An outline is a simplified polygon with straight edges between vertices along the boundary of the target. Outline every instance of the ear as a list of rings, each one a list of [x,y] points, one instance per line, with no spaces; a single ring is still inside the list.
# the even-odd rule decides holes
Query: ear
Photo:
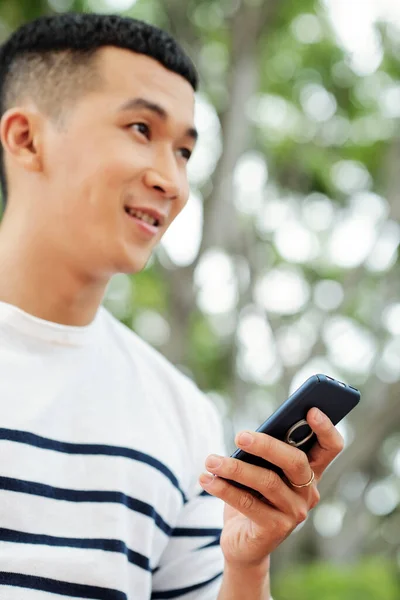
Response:
[[[42,168],[41,143],[41,122],[40,115],[32,110],[19,107],[6,111],[2,117],[0,124],[0,138],[5,154],[21,167],[25,170],[39,172]]]

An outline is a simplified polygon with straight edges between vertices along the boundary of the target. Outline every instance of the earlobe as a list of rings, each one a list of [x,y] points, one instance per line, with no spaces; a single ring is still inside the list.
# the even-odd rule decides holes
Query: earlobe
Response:
[[[0,127],[1,142],[5,153],[16,163],[21,167],[30,171],[37,171],[41,170],[42,164],[40,148],[40,123],[39,116],[32,111],[15,108],[7,111],[3,116],[1,120]]]

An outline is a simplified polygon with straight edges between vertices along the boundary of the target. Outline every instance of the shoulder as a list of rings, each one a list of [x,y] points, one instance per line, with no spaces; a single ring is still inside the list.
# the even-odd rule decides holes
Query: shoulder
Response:
[[[191,386],[191,380],[176,367],[164,356],[156,349],[112,315],[108,310],[102,307],[102,322],[104,329],[104,333],[107,338],[108,344],[113,344],[113,351],[123,354],[137,365],[139,365],[142,373],[150,372],[154,376],[151,378],[163,379],[163,382],[171,385],[189,387]]]
[[[102,307],[102,319],[107,338],[114,346],[115,351],[122,353],[129,360],[138,367],[143,378],[153,385],[162,386],[165,393],[169,393],[183,417],[187,416],[190,423],[200,419],[199,424],[209,420],[212,428],[218,427],[219,417],[214,405],[204,392],[199,389],[195,382],[182,372],[157,350],[147,342],[113,316],[109,311]]]
[[[119,321],[103,308],[102,318],[104,329],[104,343],[112,344],[112,353],[118,355],[119,362],[126,361],[129,370],[135,371],[138,378],[135,382],[145,394],[143,400],[154,407],[158,421],[162,422],[180,448],[179,453],[190,464],[188,489],[199,491],[196,481],[204,466],[204,461],[207,455],[213,453],[225,454],[224,437],[222,423],[219,414],[210,398],[188,377],[163,356],[160,352]]]

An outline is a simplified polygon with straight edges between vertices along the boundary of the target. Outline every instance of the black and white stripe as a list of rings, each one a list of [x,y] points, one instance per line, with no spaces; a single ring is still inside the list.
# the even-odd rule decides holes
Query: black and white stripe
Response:
[[[0,528],[0,549],[7,547],[8,560],[3,560],[0,585],[7,588],[7,596],[12,588],[28,589],[70,597],[108,599],[127,598],[126,592],[113,588],[113,578],[103,577],[105,585],[89,585],[85,583],[87,571],[85,563],[96,563],[105,553],[112,572],[125,573],[129,590],[136,585],[137,569],[144,572],[142,579],[143,589],[153,587],[152,598],[178,598],[208,587],[219,579],[220,571],[211,577],[204,577],[200,570],[194,584],[192,574],[187,585],[176,588],[166,587],[165,578],[172,581],[164,564],[154,565],[152,558],[159,556],[148,542],[152,540],[158,546],[163,538],[163,558],[171,553],[185,554],[219,546],[220,527],[203,527],[195,521],[203,519],[197,505],[205,502],[211,505],[216,499],[200,493],[189,502],[172,472],[159,461],[148,457],[142,461],[142,454],[124,447],[67,443],[26,432],[0,428],[0,450],[4,450],[4,455],[14,457],[13,466],[3,465],[2,472],[21,472],[27,464],[27,452],[35,465],[34,472],[46,477],[47,483],[0,475],[0,504],[8,515],[7,526]],[[167,522],[152,504],[115,489],[78,489],[77,484],[84,485],[83,473],[73,469],[75,460],[98,461],[101,456],[103,468],[98,476],[108,487],[116,481],[115,461],[132,459],[151,474],[155,470],[170,489],[186,517],[179,524]],[[74,554],[74,561],[84,566],[75,570],[74,582],[59,579],[57,565],[63,562],[67,551]],[[111,506],[114,520],[124,522],[133,535],[125,533],[125,538],[112,537],[112,530],[107,528]],[[75,485],[69,488],[52,485],[48,481],[58,480],[61,475],[57,467],[60,454],[73,465],[62,474],[62,480]],[[28,520],[29,530],[16,527],[25,512],[36,515],[35,521]],[[12,569],[15,564],[21,564],[20,572],[16,573]],[[104,468],[108,461],[113,461],[113,469]],[[36,569],[31,569],[33,555]],[[48,566],[50,556],[54,568]],[[157,583],[158,578],[163,586],[161,590]],[[42,573],[40,565],[47,565]],[[166,555],[165,549],[167,542],[169,547]]]
[[[219,541],[222,521],[222,502],[203,492],[197,482],[208,453],[222,451],[219,421],[211,404],[190,381],[145,343],[101,309],[95,325],[85,331],[44,322],[0,302],[0,596],[3,600],[41,600],[45,597],[118,600],[177,598],[184,600],[216,600],[223,562]]]

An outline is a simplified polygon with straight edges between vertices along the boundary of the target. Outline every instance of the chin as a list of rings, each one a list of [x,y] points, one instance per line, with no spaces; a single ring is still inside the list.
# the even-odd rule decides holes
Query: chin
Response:
[[[134,274],[138,273],[143,270],[146,266],[149,260],[151,255],[149,255],[142,259],[138,257],[132,258],[130,261],[128,257],[124,260],[117,263],[115,272],[118,273],[130,274]]]

